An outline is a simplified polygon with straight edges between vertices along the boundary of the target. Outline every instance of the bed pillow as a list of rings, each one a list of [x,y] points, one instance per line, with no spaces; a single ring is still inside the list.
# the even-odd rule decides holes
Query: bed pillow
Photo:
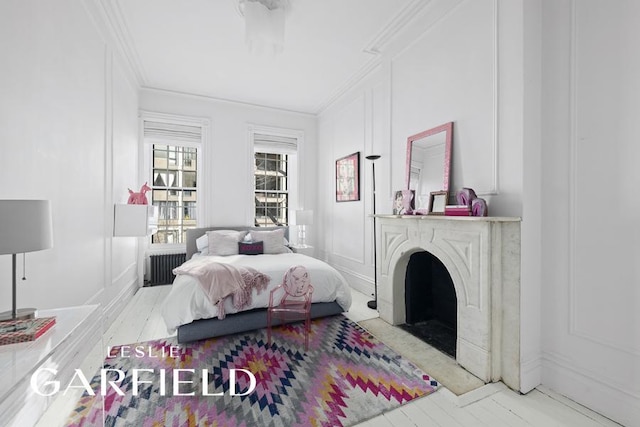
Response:
[[[247,233],[247,231],[223,230],[207,231],[208,241],[208,255],[226,256],[238,254],[238,242],[241,242]]]
[[[196,239],[196,244],[197,250],[200,254],[205,255],[208,253],[208,237],[206,233],[200,237]]]
[[[250,255],[256,255],[263,254],[264,250],[264,246],[262,241],[255,242],[238,242],[238,248],[239,254]]]
[[[287,253],[291,251],[284,245],[284,229],[279,229],[277,230],[265,231],[251,230],[251,236],[254,241],[263,241],[263,246],[264,254],[276,254]]]

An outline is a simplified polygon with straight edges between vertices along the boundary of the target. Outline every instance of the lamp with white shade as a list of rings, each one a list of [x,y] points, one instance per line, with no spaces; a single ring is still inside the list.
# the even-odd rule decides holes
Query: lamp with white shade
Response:
[[[313,210],[296,210],[295,213],[296,226],[298,227],[298,238],[297,247],[307,247],[306,238],[306,226],[313,224]]]
[[[51,205],[48,200],[0,200],[0,255],[12,254],[12,308],[10,312],[0,313],[0,320],[13,320],[34,318],[36,309],[31,308],[17,309],[17,287],[16,282],[17,254],[42,250],[51,248],[53,244]]]

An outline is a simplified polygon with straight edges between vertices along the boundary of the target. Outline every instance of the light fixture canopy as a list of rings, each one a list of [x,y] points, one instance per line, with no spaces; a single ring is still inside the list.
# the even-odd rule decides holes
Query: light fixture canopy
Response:
[[[285,24],[287,14],[290,8],[291,0],[238,0],[238,8],[245,21],[245,41],[251,53],[260,54],[275,55],[281,53],[284,48]]]

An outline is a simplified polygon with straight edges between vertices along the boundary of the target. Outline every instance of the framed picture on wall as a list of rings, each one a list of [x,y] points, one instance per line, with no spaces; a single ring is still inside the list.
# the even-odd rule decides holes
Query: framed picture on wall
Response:
[[[359,172],[360,152],[357,152],[336,160],[336,202],[341,202],[356,201],[360,200]]]

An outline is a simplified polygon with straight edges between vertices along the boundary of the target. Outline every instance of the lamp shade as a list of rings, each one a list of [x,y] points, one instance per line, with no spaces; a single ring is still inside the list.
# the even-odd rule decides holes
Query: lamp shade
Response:
[[[53,247],[53,241],[51,207],[50,201],[46,200],[0,200],[0,254],[15,254],[43,250]]]
[[[296,225],[312,225],[313,223],[313,211],[311,210],[297,210],[296,213]]]

